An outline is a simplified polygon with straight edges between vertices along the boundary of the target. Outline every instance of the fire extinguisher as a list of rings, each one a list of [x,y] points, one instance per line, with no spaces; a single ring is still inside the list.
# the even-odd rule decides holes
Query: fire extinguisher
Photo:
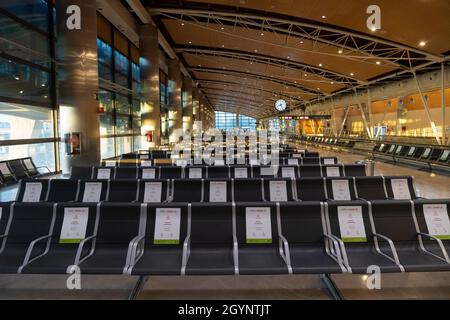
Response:
[[[146,132],[147,142],[153,142],[153,131],[148,131]]]

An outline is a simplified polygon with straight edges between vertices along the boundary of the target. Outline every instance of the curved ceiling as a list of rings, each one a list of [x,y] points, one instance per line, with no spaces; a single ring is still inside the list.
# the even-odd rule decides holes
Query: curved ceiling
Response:
[[[198,0],[192,1],[170,0],[142,0],[158,27],[169,41],[195,81],[216,110],[238,112],[257,118],[274,115],[274,101],[280,98],[287,100],[289,108],[301,106],[334,94],[363,87],[390,76],[417,70],[444,61],[450,52],[450,21],[448,17],[450,6],[449,0],[379,0],[382,22],[381,29],[374,32],[366,27],[367,14],[365,9],[374,2],[370,0],[349,1],[345,0]]]

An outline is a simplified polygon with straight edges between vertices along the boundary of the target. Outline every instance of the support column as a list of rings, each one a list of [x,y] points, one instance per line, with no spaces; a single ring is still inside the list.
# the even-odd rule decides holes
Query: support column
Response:
[[[141,61],[140,65],[142,89],[142,107],[141,111],[142,129],[144,134],[149,131],[153,131],[153,142],[147,142],[143,145],[143,149],[156,147],[160,146],[161,140],[161,124],[160,101],[159,53],[158,30],[155,26],[148,24],[140,27],[140,51]]]
[[[180,64],[178,60],[173,59],[169,61],[169,76],[168,74],[169,80],[169,142],[177,142],[174,134],[176,129],[182,129],[182,98],[181,100],[183,80],[180,67]]]
[[[236,112],[236,128],[240,129],[238,128],[240,128],[239,119],[239,112]]]
[[[183,116],[183,130],[187,131],[192,132],[193,128],[193,83],[191,78],[187,77],[183,77],[183,86],[185,90],[186,94],[186,108],[184,109]]]
[[[62,139],[66,134],[79,133],[80,152],[70,153],[63,142],[61,150],[61,169],[67,173],[72,166],[91,166],[98,165],[100,161],[100,139],[99,118],[97,112],[99,105],[96,96],[98,89],[97,29],[97,14],[95,1],[85,0],[78,0],[77,4],[81,10],[81,29],[69,30],[66,25],[68,16],[67,8],[73,4],[73,0],[58,0],[56,4],[56,28],[58,36],[56,55],[58,63],[58,69],[60,132]],[[74,138],[71,143],[76,144],[78,139]]]

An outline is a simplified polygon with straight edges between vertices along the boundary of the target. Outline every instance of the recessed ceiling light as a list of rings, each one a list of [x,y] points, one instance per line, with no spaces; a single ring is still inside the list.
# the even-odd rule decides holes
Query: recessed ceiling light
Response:
[[[322,19],[326,19],[326,16],[324,15],[321,16]]]
[[[343,52],[343,50],[341,49],[337,52],[340,54],[344,53]]]
[[[25,92],[22,90],[20,90],[19,93],[22,94]]]
[[[189,44],[192,44],[192,41],[189,41]]]
[[[322,64],[320,62],[319,67],[322,67]]]
[[[372,27],[371,30],[373,32],[375,32],[377,29],[374,27]]]
[[[350,73],[350,76],[354,76],[354,73]]]
[[[287,56],[287,59],[290,59],[290,56]]]
[[[221,30],[224,30],[226,28],[222,27],[221,26]]]
[[[15,80],[20,80],[20,77],[15,76],[15,78],[14,76]]]
[[[376,64],[379,65],[382,63],[380,61],[376,61]]]
[[[307,77],[307,74],[304,74],[305,77]]]
[[[222,45],[222,48],[226,47],[224,46],[226,45]]]
[[[329,83],[333,85],[335,83],[333,81]]]
[[[264,36],[264,33],[262,31],[260,35],[263,36]]]
[[[426,43],[425,41],[421,41],[419,44],[419,46],[423,47],[427,44]]]
[[[258,52],[257,48],[256,50],[255,48],[254,52]]]
[[[182,21],[181,26],[184,26],[186,24],[183,22]]]
[[[319,87],[316,89],[320,91],[321,90]]]
[[[305,42],[301,41],[300,40],[300,44],[303,44]]]

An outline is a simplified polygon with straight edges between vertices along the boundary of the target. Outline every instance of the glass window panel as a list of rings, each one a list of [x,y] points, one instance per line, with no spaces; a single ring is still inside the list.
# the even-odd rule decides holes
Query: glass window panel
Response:
[[[133,100],[132,105],[132,115],[140,117],[141,115],[141,102],[138,100]]]
[[[116,134],[126,134],[131,133],[130,120],[129,116],[117,116],[116,123]]]
[[[31,157],[36,165],[37,166],[47,166],[50,170],[55,171],[54,143],[43,143],[41,144],[30,144],[22,145],[4,146],[0,147],[0,160],[9,160],[13,159]]]
[[[110,158],[115,156],[114,139],[115,138],[102,138],[100,139],[101,149],[101,158],[103,159]]]
[[[141,133],[141,118],[139,117],[133,117],[132,119],[133,133],[136,134],[140,135]]]
[[[125,96],[120,95],[116,95],[116,112],[117,114],[128,115],[130,114],[130,107],[129,98]]]
[[[99,38],[97,38],[98,54],[98,62],[104,64],[108,66],[111,66],[112,58],[112,49],[110,45]]]
[[[52,111],[50,109],[24,105],[0,102],[0,140],[15,140],[41,138],[54,138],[53,129]]]
[[[22,24],[10,18],[0,14],[0,37],[9,40],[7,41],[1,41],[1,47],[2,51],[13,56],[38,64],[48,67],[50,66],[50,51],[48,37],[42,34],[27,28]]]
[[[46,1],[40,0],[0,0],[0,7],[5,9],[10,13],[16,16],[40,29],[47,32],[48,30],[48,5]]]
[[[144,137],[140,136],[134,136],[134,151],[138,151],[142,149],[143,141]]]
[[[127,136],[123,137],[117,137],[116,139],[117,155],[121,155],[126,153],[130,153],[132,148],[132,137],[130,136]]]
[[[36,102],[44,102],[49,103],[49,75],[47,72],[8,60],[0,58],[0,95],[6,97],[30,100]]]

